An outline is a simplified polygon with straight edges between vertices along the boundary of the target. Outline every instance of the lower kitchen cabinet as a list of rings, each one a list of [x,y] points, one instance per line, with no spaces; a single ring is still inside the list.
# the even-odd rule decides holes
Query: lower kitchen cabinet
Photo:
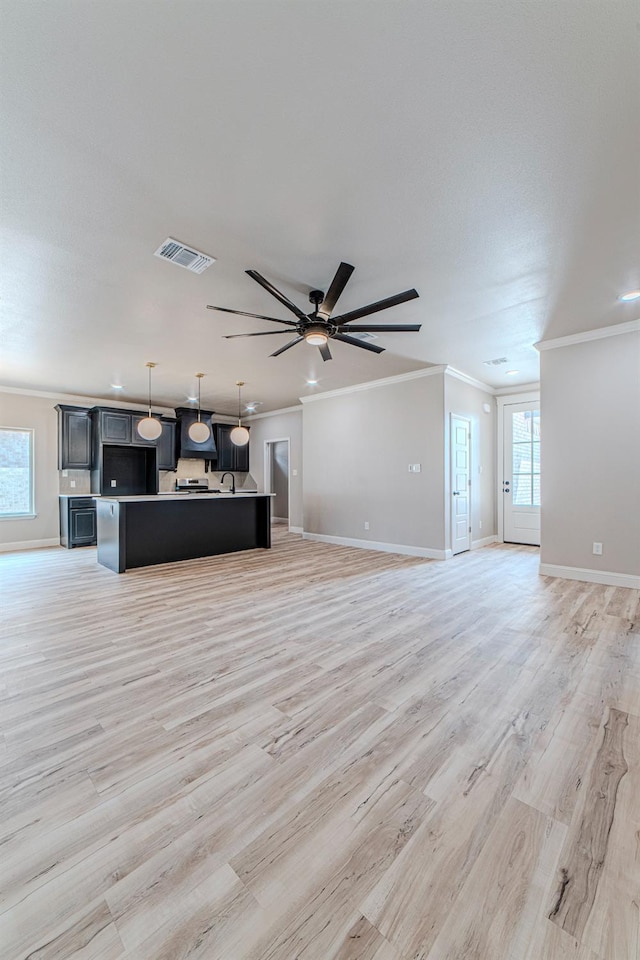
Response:
[[[97,541],[97,532],[95,499],[90,497],[71,497],[61,496],[59,500],[60,518],[60,544],[68,548],[96,545]]]

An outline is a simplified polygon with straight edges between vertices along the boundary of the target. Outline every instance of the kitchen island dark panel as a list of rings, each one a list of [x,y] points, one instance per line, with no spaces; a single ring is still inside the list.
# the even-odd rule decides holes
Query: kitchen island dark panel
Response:
[[[172,497],[160,496],[121,498],[105,497],[97,500],[98,562],[116,572],[121,573],[133,568],[271,546],[270,531],[270,496],[257,494],[219,495],[193,495]]]

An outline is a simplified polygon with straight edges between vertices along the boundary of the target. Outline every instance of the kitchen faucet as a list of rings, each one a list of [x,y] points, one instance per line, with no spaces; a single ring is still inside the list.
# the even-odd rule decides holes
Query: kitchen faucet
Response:
[[[235,494],[236,490],[235,489],[235,479],[234,474],[229,472],[224,472],[220,479],[221,485],[224,481],[226,476],[231,476],[231,494]]]

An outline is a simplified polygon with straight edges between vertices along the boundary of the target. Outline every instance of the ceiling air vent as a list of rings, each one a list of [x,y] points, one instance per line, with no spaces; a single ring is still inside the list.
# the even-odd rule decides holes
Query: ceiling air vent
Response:
[[[203,273],[209,266],[215,262],[215,258],[188,247],[172,238],[168,238],[155,252],[155,256],[172,262],[177,265],[199,274]]]
[[[495,366],[503,364],[508,362],[507,358],[502,357],[502,358],[493,359],[488,361],[483,361],[484,365],[491,366]]]
[[[378,339],[378,335],[373,334],[365,332],[359,333],[354,333],[349,335],[354,339],[365,341]],[[349,333],[348,328],[344,332],[348,334]]]

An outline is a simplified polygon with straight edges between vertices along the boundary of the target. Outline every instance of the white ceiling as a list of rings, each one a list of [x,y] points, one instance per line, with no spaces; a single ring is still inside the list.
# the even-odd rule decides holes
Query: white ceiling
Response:
[[[640,284],[640,74],[638,4],[624,0],[506,0],[422,2],[170,0],[2,0],[3,226],[0,383],[10,386],[140,401],[146,394],[146,360],[158,361],[153,394],[160,404],[180,404],[195,389],[194,373],[204,370],[203,405],[233,412],[238,378],[247,381],[244,399],[261,401],[260,411],[290,405],[301,395],[405,372],[432,363],[448,363],[497,387],[538,379],[536,341],[635,319],[639,305],[622,305],[616,296]],[[272,329],[268,323],[206,311],[207,302],[290,319],[291,315],[243,272],[250,267],[260,271],[304,308],[310,287],[326,288],[341,259],[357,266],[339,306],[344,311],[415,286],[421,297],[371,320],[423,323],[421,334],[380,335],[381,356],[336,343],[333,362],[323,364],[316,348],[301,344],[279,358],[268,358],[285,337],[227,341],[222,334]],[[219,258],[201,277],[153,257],[154,250],[169,235]],[[489,369],[482,362],[503,355],[509,364]],[[126,386],[118,395],[109,389],[114,381]]]

